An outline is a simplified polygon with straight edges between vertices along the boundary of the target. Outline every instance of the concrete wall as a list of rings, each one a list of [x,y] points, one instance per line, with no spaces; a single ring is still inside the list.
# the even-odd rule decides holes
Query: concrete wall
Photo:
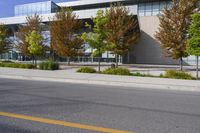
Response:
[[[154,36],[155,32],[158,28],[159,24],[159,20],[157,16],[146,16],[142,17],[139,17],[139,21],[141,30],[141,37],[133,52],[130,57],[133,58],[134,62],[140,64],[147,64],[145,63],[152,64],[178,64],[179,61],[168,58],[164,56],[160,47]]]

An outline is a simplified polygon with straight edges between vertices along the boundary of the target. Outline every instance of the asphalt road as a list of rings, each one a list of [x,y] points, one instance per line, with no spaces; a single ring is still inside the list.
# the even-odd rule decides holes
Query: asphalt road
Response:
[[[101,127],[126,131],[130,131],[136,133],[200,133],[200,93],[194,92],[163,91],[159,90],[153,90],[141,88],[126,88],[106,86],[87,85],[50,82],[29,81],[5,79],[0,79],[0,112],[5,112],[42,118],[46,118],[50,120],[56,120],[87,125],[91,125],[97,127]],[[74,128],[70,126],[64,126],[45,123],[5,116],[1,116],[1,113],[0,114],[0,133],[97,133],[97,132],[80,128]]]

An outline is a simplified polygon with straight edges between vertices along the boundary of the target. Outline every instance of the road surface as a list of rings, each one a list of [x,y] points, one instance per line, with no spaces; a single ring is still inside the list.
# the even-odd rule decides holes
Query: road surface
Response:
[[[200,92],[194,92],[168,91],[158,90],[154,90],[142,88],[128,88],[94,85],[71,84],[67,83],[45,82],[4,79],[0,79],[0,133],[99,133],[103,132],[116,133],[177,133],[200,133]]]

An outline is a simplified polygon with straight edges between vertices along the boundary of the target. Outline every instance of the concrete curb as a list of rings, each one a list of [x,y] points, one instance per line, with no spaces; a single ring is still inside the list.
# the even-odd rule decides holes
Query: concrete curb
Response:
[[[185,91],[200,92],[200,87],[198,86],[187,86],[183,85],[165,84],[161,84],[136,82],[127,82],[111,81],[101,80],[83,79],[75,79],[63,78],[45,77],[32,76],[14,75],[0,75],[0,78],[12,79],[25,80],[43,81],[51,82],[55,82],[72,83],[83,84],[98,85],[115,86],[119,86],[123,87],[120,89],[124,89],[124,87],[132,87],[145,88],[161,90],[168,90],[181,91]]]

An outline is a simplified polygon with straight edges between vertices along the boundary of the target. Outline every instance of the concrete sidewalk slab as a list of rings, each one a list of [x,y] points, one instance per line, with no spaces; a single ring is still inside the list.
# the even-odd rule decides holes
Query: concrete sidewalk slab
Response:
[[[25,80],[37,80],[41,81],[58,82],[76,83],[87,84],[109,85],[116,86],[122,86],[122,90],[125,87],[138,87],[156,89],[174,90],[185,91],[200,91],[200,81],[190,80],[182,80],[172,79],[156,78],[144,77],[124,76],[105,75],[103,74],[88,74],[76,73],[75,70],[65,70],[51,71],[35,70],[25,69],[5,68],[0,68],[0,78],[22,79]]]

